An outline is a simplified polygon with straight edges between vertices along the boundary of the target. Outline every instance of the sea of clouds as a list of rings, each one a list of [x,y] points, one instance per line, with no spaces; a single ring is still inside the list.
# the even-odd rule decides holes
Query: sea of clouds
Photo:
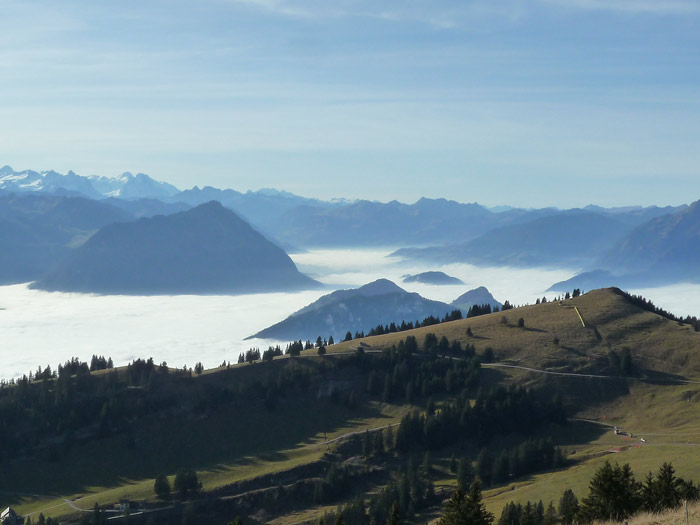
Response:
[[[110,296],[49,292],[29,289],[26,284],[0,287],[0,379],[8,379],[48,365],[53,367],[73,357],[88,361],[93,354],[111,357],[118,366],[135,359],[152,357],[158,363],[165,361],[172,366],[191,366],[200,361],[209,368],[227,361],[235,362],[240,352],[252,347],[265,348],[269,345],[286,342],[255,340],[243,341],[246,337],[278,321],[335,289],[356,287],[380,278],[389,278],[404,288],[431,299],[449,302],[472,288],[485,285],[499,301],[507,300],[516,305],[530,303],[545,295],[552,297],[557,294],[544,292],[551,284],[572,277],[577,269],[533,269],[487,268],[455,263],[442,267],[388,258],[386,250],[324,250],[292,255],[299,268],[326,285],[328,289],[293,293],[276,293],[230,296]],[[680,315],[700,315],[700,286],[677,285],[660,288],[631,291],[652,299],[656,304]],[[402,276],[437,269],[461,279],[465,285],[436,286],[418,283],[402,283]]]

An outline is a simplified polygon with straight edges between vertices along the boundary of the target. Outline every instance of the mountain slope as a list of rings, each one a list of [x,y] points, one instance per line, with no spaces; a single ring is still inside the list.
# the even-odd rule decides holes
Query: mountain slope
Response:
[[[613,285],[627,287],[653,286],[681,282],[700,282],[700,205],[698,201],[676,213],[655,218],[634,229],[606,252],[591,266],[595,270],[582,273],[566,281],[553,285],[551,289],[568,290],[578,286],[588,288]]]
[[[436,261],[443,263],[462,262],[485,265],[526,266],[576,265],[580,266],[591,261],[631,229],[630,226],[610,215],[578,210],[571,210],[538,218],[528,222],[501,227],[488,232],[478,238],[468,242],[444,246],[419,249],[401,249],[394,253],[398,256]]]
[[[211,202],[187,211],[167,216],[144,218],[132,223],[111,225],[99,231],[62,263],[33,285],[37,288],[51,290],[128,294],[211,293],[241,293],[306,289],[318,286],[316,282],[300,273],[287,255],[232,212],[217,202]]]
[[[57,262],[69,254],[72,246],[79,244],[97,230],[109,224],[133,220],[133,216],[127,212],[105,203],[78,197],[62,197],[43,194],[17,194],[10,193],[0,195],[0,265],[0,283],[5,284],[33,281],[42,276]]]
[[[495,307],[501,308],[503,304],[496,300],[486,287],[481,286],[475,289],[470,290],[454,300],[451,304],[454,308],[460,309],[467,312],[472,306],[489,304],[492,308]]]
[[[320,335],[324,337],[331,335],[336,339],[342,338],[347,331],[353,332],[366,331],[380,324],[386,325],[395,322],[421,320],[428,316],[443,316],[455,308],[445,303],[426,299],[415,293],[409,293],[387,279],[380,279],[356,289],[339,290],[325,296],[291,315],[286,319],[259,332],[250,337],[285,340],[314,339]]]
[[[327,246],[367,246],[425,244],[457,239],[469,239],[491,228],[501,220],[507,220],[507,214],[495,214],[477,204],[463,204],[443,199],[429,199],[423,198],[413,204],[405,204],[395,201],[386,203],[363,201],[325,209],[321,208],[299,207],[282,216],[278,223],[272,226],[277,236],[286,238],[298,246],[310,247]]]
[[[698,276],[698,268],[700,268],[700,200],[678,213],[653,219],[635,229],[602,257],[600,264],[602,268],[612,271],[629,273],[643,271],[658,272],[663,271],[678,272],[685,276]]]

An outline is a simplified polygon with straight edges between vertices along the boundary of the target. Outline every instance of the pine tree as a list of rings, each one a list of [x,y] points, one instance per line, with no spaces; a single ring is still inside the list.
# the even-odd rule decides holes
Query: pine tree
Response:
[[[563,524],[566,525],[571,525],[575,520],[579,512],[579,503],[577,498],[571,489],[566,489],[563,494],[559,502],[558,510]]]
[[[479,480],[475,480],[471,485],[466,495],[461,489],[457,489],[445,507],[445,512],[438,523],[441,525],[461,525],[465,524],[474,525],[489,525],[493,522],[494,516],[487,511],[482,501],[481,484]]]
[[[558,518],[556,510],[552,501],[551,500],[544,514],[543,525],[556,525]]]
[[[170,496],[171,489],[168,477],[162,474],[155,479],[154,486],[154,491],[159,499],[166,499]]]
[[[628,463],[620,467],[617,463],[614,467],[607,461],[595,474],[589,485],[590,493],[582,502],[582,514],[589,520],[607,520],[622,521],[634,513],[639,508],[638,495],[639,486],[634,477]]]

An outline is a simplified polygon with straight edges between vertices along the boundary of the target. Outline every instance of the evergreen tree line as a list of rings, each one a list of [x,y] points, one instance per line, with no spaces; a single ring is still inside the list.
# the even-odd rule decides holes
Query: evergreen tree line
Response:
[[[360,348],[348,363],[355,365],[368,374],[366,390],[371,396],[380,396],[386,402],[401,400],[411,404],[421,397],[425,399],[436,394],[461,392],[462,390],[473,391],[478,384],[480,375],[480,360],[474,355],[473,348],[466,352],[459,344],[451,345],[447,342],[448,349],[453,349],[461,359],[451,359],[439,358],[436,353],[419,352],[416,338],[409,335],[406,339],[379,354],[367,354]]]
[[[589,494],[580,502],[571,489],[565,490],[556,509],[551,501],[546,508],[542,502],[528,502],[524,505],[510,502],[504,506],[497,525],[552,525],[559,523],[566,525],[577,523],[590,523],[609,520],[619,522],[626,520],[638,512],[650,512],[655,514],[680,507],[684,501],[697,501],[700,497],[700,490],[694,483],[675,476],[675,471],[671,463],[664,463],[655,476],[650,471],[642,482],[636,481],[629,464],[613,465],[607,461],[595,473],[589,484]],[[441,521],[441,523],[458,523]],[[445,515],[449,512],[446,506]],[[493,519],[484,523],[492,523]]]
[[[563,465],[565,461],[560,449],[554,446],[550,438],[544,439],[528,439],[516,447],[502,451],[496,455],[492,454],[489,448],[482,450],[477,459],[477,473],[485,485],[496,485],[507,481],[512,478],[516,478],[530,473],[559,468]]]
[[[700,331],[700,320],[695,316],[687,316],[684,318],[675,315],[655,305],[652,301],[647,299],[640,295],[634,295],[616,288],[615,292],[624,297],[633,304],[643,309],[657,314],[666,318],[677,322],[680,324],[687,324],[693,327],[696,332]]]
[[[505,505],[498,521],[498,525],[555,525],[560,521],[556,509],[551,501],[546,509],[541,499],[539,502],[533,503],[529,501],[524,505],[511,502]]]
[[[473,406],[469,394],[463,393],[454,399],[447,401],[436,413],[423,415],[416,411],[403,417],[396,433],[396,448],[403,453],[417,448],[432,450],[452,445],[460,441],[472,440],[481,445],[487,444],[489,440],[500,434],[518,433],[527,434],[537,428],[549,423],[565,424],[566,420],[561,401],[557,398],[552,401],[539,401],[532,391],[522,388],[496,386],[478,393],[476,400]]]
[[[389,324],[380,324],[375,327],[370,329],[365,335],[365,331],[356,331],[353,337],[352,332],[348,331],[343,340],[345,342],[366,337],[400,332],[439,324],[464,319],[465,317],[460,309],[456,309],[446,313],[444,317],[428,316],[421,321],[417,320],[415,322],[402,320],[401,323],[393,322]],[[492,307],[490,304],[478,305],[474,305],[470,307],[467,313],[466,318],[512,309],[514,307],[506,300],[501,309],[497,306]]]
[[[169,499],[173,490],[180,499],[185,499],[193,497],[200,493],[202,489],[202,485],[195,471],[188,469],[179,469],[176,474],[171,488],[169,478],[163,474],[157,477],[154,482],[154,491],[158,498],[165,500]]]
[[[348,525],[368,525],[374,523],[390,523],[399,524],[414,517],[416,513],[434,504],[436,500],[433,483],[425,477],[425,473],[411,458],[399,472],[397,478],[367,500],[359,497],[350,503],[339,507],[335,513],[325,515],[318,524],[331,524],[342,523]]]

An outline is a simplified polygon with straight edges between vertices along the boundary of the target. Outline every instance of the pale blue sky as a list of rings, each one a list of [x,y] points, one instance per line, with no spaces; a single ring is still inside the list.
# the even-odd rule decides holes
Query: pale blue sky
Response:
[[[478,0],[474,1],[226,0],[22,1],[0,0],[0,165],[106,175],[139,170],[183,188],[205,184],[242,190],[273,186],[307,196],[413,200],[421,196],[525,206],[676,204],[700,199],[700,0]]]

